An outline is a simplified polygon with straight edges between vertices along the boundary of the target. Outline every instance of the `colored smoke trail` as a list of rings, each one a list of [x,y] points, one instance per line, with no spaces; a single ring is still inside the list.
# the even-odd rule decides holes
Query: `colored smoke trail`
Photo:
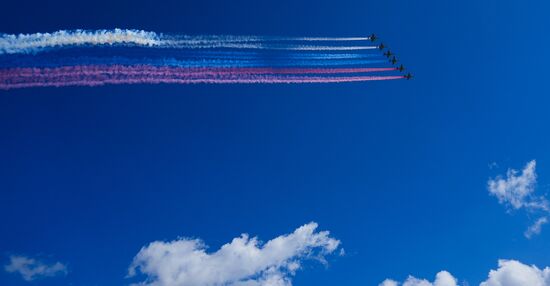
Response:
[[[8,90],[11,89],[35,87],[53,87],[76,86],[100,86],[110,84],[159,84],[163,83],[168,84],[282,84],[329,83],[364,82],[369,81],[399,80],[404,76],[360,76],[338,77],[309,77],[305,76],[293,77],[261,76],[248,76],[233,78],[203,78],[199,77],[195,78],[171,78],[146,76],[147,77],[137,77],[115,78],[104,77],[86,78],[76,78],[35,82],[28,82],[8,83],[0,82],[0,89]]]
[[[253,58],[274,59],[320,59],[324,60],[329,59],[357,59],[380,58],[384,56],[380,53],[367,51],[345,52],[295,51],[273,50],[247,50],[195,49],[182,49],[168,48],[160,50],[152,48],[134,46],[130,48],[123,46],[99,46],[95,47],[85,46],[80,47],[75,47],[51,49],[43,53],[35,54],[20,54],[0,55],[0,61],[24,59],[48,59],[64,57],[83,57],[106,56],[141,57],[145,58],[161,54],[163,58],[194,59],[192,58],[207,59],[227,58],[238,59],[249,59]]]
[[[403,76],[375,76],[357,75],[319,76],[323,74],[356,74],[391,71],[395,68],[354,68],[320,69],[287,68],[281,69],[257,68],[217,68],[212,69],[202,68],[196,69],[142,66],[79,66],[77,67],[64,67],[52,69],[24,68],[17,68],[0,71],[0,89],[9,89],[29,87],[64,86],[73,86],[77,85],[90,86],[109,84],[156,83],[178,83],[182,84],[193,83],[320,83],[333,83],[401,79]]]
[[[114,55],[106,57],[99,52],[80,49],[76,51],[59,52],[37,55],[18,55],[0,56],[0,68],[25,67],[52,67],[82,65],[98,65],[107,64],[134,65],[138,64],[145,65],[189,67],[203,67],[207,66],[228,67],[246,67],[269,66],[278,67],[291,66],[350,66],[378,64],[387,62],[381,56],[374,54],[326,54],[322,53],[316,54],[285,53],[265,54],[236,52],[232,53],[213,53],[209,52],[201,53],[163,53],[161,58],[145,51],[138,52],[132,51],[122,51],[123,56]],[[79,54],[86,54],[80,57]]]
[[[20,35],[0,34],[0,90],[30,87],[67,86],[93,86],[109,84],[122,84],[165,83],[186,84],[201,83],[205,84],[304,83],[336,83],[410,79],[410,75],[404,76],[384,58],[378,46],[372,44],[370,37],[300,37],[205,35],[190,36],[182,35],[168,35],[138,30],[113,29],[93,31],[80,30]]]
[[[0,60],[0,67],[57,67],[62,66],[119,64],[117,65],[145,65],[162,66],[185,67],[261,67],[270,66],[274,67],[289,66],[351,66],[372,64],[379,63],[385,63],[385,60],[365,60],[361,59],[339,60],[325,59],[327,60],[317,59],[301,59],[297,60],[289,59],[272,60],[259,58],[242,59],[229,57],[211,59],[207,58],[201,59],[198,58],[194,59],[154,58],[99,57],[71,57],[67,58],[59,57],[53,57],[51,58],[34,58],[14,59],[8,62]]]
[[[101,66],[70,66],[54,68],[16,68],[0,70],[0,80],[7,80],[19,78],[56,77],[67,75],[122,75],[120,74],[130,75],[134,74],[153,75],[158,74],[162,75],[183,74],[212,74],[216,75],[221,74],[237,75],[244,74],[272,74],[276,75],[295,74],[351,74],[395,71],[395,68],[334,68],[330,69],[322,68],[189,68],[167,67],[160,67],[144,65],[129,66],[117,65],[105,65]]]

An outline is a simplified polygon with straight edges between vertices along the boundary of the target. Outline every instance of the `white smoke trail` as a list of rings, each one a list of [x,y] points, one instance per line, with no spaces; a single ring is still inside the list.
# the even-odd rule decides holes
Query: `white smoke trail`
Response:
[[[166,41],[164,43],[165,47],[175,48],[196,49],[217,49],[221,48],[238,49],[249,49],[272,50],[304,51],[346,51],[369,50],[374,50],[380,48],[377,46],[330,46],[308,45],[286,45],[266,43],[259,43],[257,44],[251,43],[214,42],[210,43],[199,42],[191,43],[180,41]]]
[[[295,38],[280,38],[280,40],[293,41],[369,41],[372,39],[369,37],[300,37],[302,38],[299,37]]]
[[[42,33],[13,35],[5,34],[0,35],[0,54],[27,53],[33,53],[47,48],[51,48],[63,46],[86,45],[103,45],[126,44],[131,44],[143,46],[160,46],[162,42],[157,34],[153,32],[148,32],[140,30],[129,30],[115,29],[113,30],[107,30],[87,31],[83,30],[67,31],[63,30],[51,33]]]
[[[252,42],[275,41],[332,41],[336,42],[345,41],[369,41],[372,39],[369,37],[290,37],[274,36],[232,35],[201,35],[197,36],[181,35],[167,35],[164,39],[191,41],[214,42],[224,41],[225,42]]]
[[[305,45],[290,45],[274,44],[274,42],[315,42],[332,41],[336,42],[351,41],[368,41],[370,37],[293,37],[233,36],[226,35],[218,36],[202,36],[164,35],[141,30],[114,29],[112,30],[98,30],[94,31],[80,30],[69,31],[63,30],[51,33],[19,34],[20,35],[0,34],[0,54],[34,53],[53,48],[68,46],[97,45],[134,45],[147,47],[201,49],[218,48],[288,50],[305,51],[336,51],[357,50],[376,49],[376,46],[327,46]]]

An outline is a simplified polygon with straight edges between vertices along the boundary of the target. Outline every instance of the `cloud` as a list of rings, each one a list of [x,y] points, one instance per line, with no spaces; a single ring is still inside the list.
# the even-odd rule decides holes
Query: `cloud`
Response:
[[[532,225],[526,230],[524,234],[527,238],[530,238],[534,235],[540,234],[542,226],[543,225],[549,222],[547,217],[541,217]]]
[[[527,163],[519,176],[518,171],[513,169],[508,169],[506,179],[499,176],[494,179],[490,179],[488,182],[488,189],[490,193],[496,197],[500,203],[512,207],[513,209],[528,208],[535,208],[540,207],[539,200],[532,198],[532,195],[535,190],[537,176],[535,171],[536,167],[536,161],[534,160]]]
[[[4,266],[5,271],[12,273],[16,273],[20,274],[25,281],[32,281],[41,278],[48,277],[52,277],[60,275],[65,275],[68,273],[67,268],[63,263],[57,262],[49,264],[36,259],[23,256],[12,255],[10,258],[10,263]]]
[[[547,223],[550,211],[549,202],[544,196],[535,196],[535,192],[537,180],[536,167],[536,160],[529,161],[520,174],[517,170],[511,169],[507,170],[506,178],[499,176],[493,179],[489,179],[488,184],[488,189],[489,193],[497,198],[500,203],[511,209],[515,210],[524,209],[529,212],[542,214],[542,216],[531,226],[524,233],[527,238],[530,238],[534,235],[540,233],[542,225]]]
[[[481,286],[550,286],[550,269],[548,266],[542,270],[533,265],[531,266],[527,265],[515,260],[498,260],[498,269],[494,270],[490,270],[487,280],[478,284]],[[378,286],[454,286],[458,285],[456,280],[448,271],[442,271],[437,274],[434,282],[430,282],[424,279],[419,279],[411,276],[402,284],[390,279],[384,281]]]
[[[395,280],[387,279],[382,282],[379,286],[400,286],[398,285],[407,286],[456,286],[457,282],[455,278],[447,271],[442,271],[437,274],[434,282],[430,282],[425,279],[419,279],[415,277],[411,276],[408,277],[403,284],[401,284]]]
[[[380,282],[379,286],[398,286],[399,284],[398,282],[390,279],[388,279],[384,280],[381,284]]]
[[[140,273],[146,275],[146,280],[138,285],[163,286],[287,286],[292,285],[291,278],[301,266],[302,262],[307,259],[314,259],[326,263],[325,256],[335,252],[340,245],[340,241],[330,237],[328,231],[316,231],[318,225],[313,222],[297,228],[293,233],[279,236],[263,244],[255,237],[250,238],[246,233],[224,245],[219,250],[207,254],[205,245],[201,240],[184,238],[168,242],[156,241],[142,248],[136,256],[128,271],[128,276],[132,277]]]
[[[543,271],[534,266],[529,266],[515,260],[499,260],[498,264],[499,268],[496,270],[490,270],[488,279],[480,284],[480,286],[523,286],[527,285],[532,286],[550,286],[550,268],[546,267]]]

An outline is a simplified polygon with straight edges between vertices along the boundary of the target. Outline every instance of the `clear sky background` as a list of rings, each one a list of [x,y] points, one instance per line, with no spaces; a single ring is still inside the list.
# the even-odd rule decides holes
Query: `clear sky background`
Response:
[[[131,28],[183,34],[245,34],[298,36],[361,36],[376,33],[416,76],[410,81],[314,85],[148,85],[25,89],[0,92],[0,249],[2,266],[13,253],[67,262],[69,275],[31,282],[35,285],[125,285],[135,280],[125,279],[126,270],[139,249],[151,241],[175,239],[180,236],[200,237],[214,250],[243,231],[267,240],[314,220],[342,242],[347,255],[330,257],[328,267],[309,262],[295,277],[294,285],[376,285],[389,276],[402,281],[409,274],[430,279],[443,268],[473,286],[484,280],[499,258],[515,259],[542,267],[550,265],[550,230],[528,240],[522,235],[531,220],[517,211],[510,214],[487,193],[487,180],[512,168],[521,169],[528,160],[537,159],[538,192],[547,193],[550,182],[549,90],[547,70],[550,58],[547,53],[550,4],[540,1],[346,1],[94,1],[6,1],[0,5],[0,32],[27,33],[72,29]],[[17,276],[1,272],[1,285],[29,285]]]

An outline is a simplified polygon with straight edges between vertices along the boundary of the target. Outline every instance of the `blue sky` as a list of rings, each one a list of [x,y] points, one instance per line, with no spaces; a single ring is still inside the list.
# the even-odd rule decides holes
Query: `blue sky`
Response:
[[[300,36],[353,36],[377,33],[417,77],[412,81],[317,85],[122,86],[26,89],[0,92],[0,216],[0,255],[4,266],[12,255],[23,255],[51,263],[60,261],[67,266],[67,274],[28,282],[13,273],[0,272],[1,285],[126,285],[140,280],[124,278],[134,257],[147,243],[186,237],[201,238],[213,251],[245,232],[266,241],[313,221],[341,242],[346,254],[328,256],[328,266],[307,261],[293,279],[293,285],[377,285],[388,277],[402,281],[409,275],[431,279],[443,269],[474,286],[487,279],[488,270],[497,268],[497,259],[514,259],[543,268],[550,265],[548,230],[527,240],[522,233],[536,217],[523,210],[508,210],[487,191],[488,180],[512,168],[520,170],[531,160],[537,159],[537,194],[546,194],[550,180],[549,137],[545,132],[548,120],[547,56],[545,52],[548,5],[542,1],[421,1],[274,1],[91,1],[40,1],[3,3],[0,12],[1,33],[27,33],[71,29],[130,28],[185,34],[246,34]]]

